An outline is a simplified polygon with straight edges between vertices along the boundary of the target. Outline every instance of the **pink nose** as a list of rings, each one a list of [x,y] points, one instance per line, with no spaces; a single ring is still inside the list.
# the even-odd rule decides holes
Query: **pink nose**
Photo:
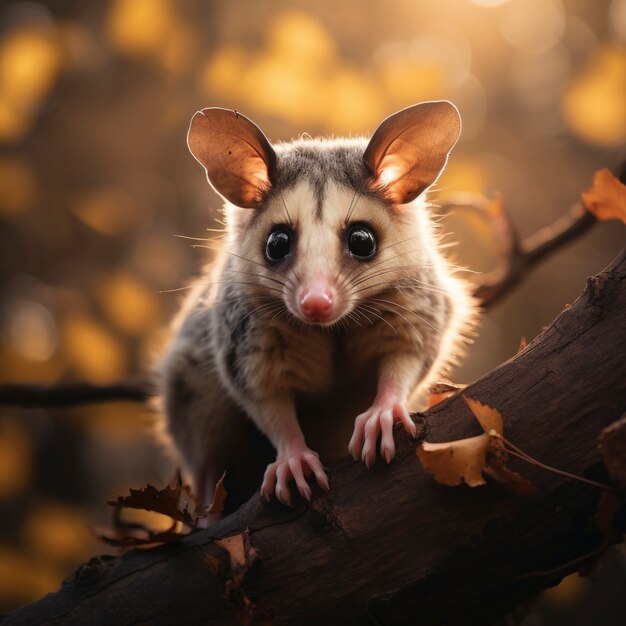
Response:
[[[316,320],[324,321],[330,318],[333,312],[333,293],[327,289],[317,289],[313,288],[304,291],[300,298],[300,310],[305,317]]]

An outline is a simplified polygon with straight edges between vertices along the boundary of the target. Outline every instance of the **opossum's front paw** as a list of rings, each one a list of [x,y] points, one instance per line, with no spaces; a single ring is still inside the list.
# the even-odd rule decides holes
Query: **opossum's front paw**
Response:
[[[416,433],[416,427],[409,414],[406,404],[402,402],[375,402],[373,407],[356,417],[354,431],[348,449],[353,458],[357,460],[362,459],[368,468],[375,462],[377,453],[376,447],[379,434],[381,435],[380,454],[389,464],[395,455],[395,444],[393,434],[393,428],[394,422],[398,421],[402,423],[406,431],[414,437]]]
[[[312,491],[305,478],[313,474],[318,485],[327,492],[329,489],[328,480],[317,453],[302,444],[284,450],[278,454],[276,461],[270,464],[266,469],[260,493],[268,500],[274,491],[277,498],[284,504],[291,506],[291,496],[288,483],[294,479],[299,492],[305,499],[311,500]]]

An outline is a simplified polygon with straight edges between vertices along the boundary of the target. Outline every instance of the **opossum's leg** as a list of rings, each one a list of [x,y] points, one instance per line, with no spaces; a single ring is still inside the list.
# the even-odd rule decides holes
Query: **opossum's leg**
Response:
[[[357,416],[352,437],[347,448],[355,460],[362,459],[369,468],[374,462],[377,455],[376,445],[380,434],[380,454],[389,464],[395,455],[395,444],[393,436],[393,427],[395,422],[400,422],[411,437],[416,435],[416,427],[409,414],[407,405],[409,396],[415,385],[423,368],[423,362],[416,357],[399,356],[401,357],[383,363],[378,381],[376,397],[371,408]]]
[[[277,452],[276,460],[268,465],[262,483],[261,494],[268,499],[274,491],[279,501],[291,506],[291,498],[288,483],[293,479],[300,494],[309,501],[311,497],[311,490],[305,478],[312,474],[319,486],[327,491],[329,487],[328,480],[318,454],[307,446],[297,419],[294,402],[290,400],[277,400],[265,399],[254,408],[254,421],[270,440]]]
[[[166,430],[186,479],[190,480],[193,492],[203,504],[211,504],[214,494],[215,486],[237,448],[242,423],[241,410],[230,398],[219,377],[209,363],[200,363],[198,356],[186,341],[178,341],[166,357],[161,369],[161,390],[164,402]]]

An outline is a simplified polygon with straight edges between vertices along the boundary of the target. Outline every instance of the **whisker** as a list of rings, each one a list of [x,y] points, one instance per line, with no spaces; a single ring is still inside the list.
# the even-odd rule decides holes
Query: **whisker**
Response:
[[[400,317],[409,325],[412,327],[419,337],[421,339],[423,339],[423,336],[421,332],[403,315],[399,312],[392,309],[386,308],[382,308],[382,310],[391,313]]]
[[[241,270],[233,269],[223,269],[224,272],[244,274],[252,276],[256,276],[276,283],[282,285],[280,286],[285,286],[285,282],[279,279],[273,277],[267,276],[263,274]]]
[[[251,315],[256,312],[262,311],[271,307],[275,307],[278,303],[267,303],[262,305],[261,305],[254,308],[245,315],[239,320],[235,326],[237,328]]]
[[[284,207],[285,212],[287,216],[289,226],[293,228],[294,227],[294,223],[289,213],[282,191],[279,193],[281,200]]]
[[[374,268],[386,262],[397,258],[397,256],[392,256],[378,261],[373,263],[369,263],[357,274],[355,278],[358,278],[362,273]],[[398,245],[412,241],[421,237],[419,236],[415,236],[404,240],[396,242],[385,247],[379,250],[379,254],[392,248]],[[356,266],[355,268],[345,276],[341,284],[344,284],[347,279],[351,277],[354,272],[358,270],[360,266]],[[403,254],[409,254],[417,251],[415,249]]]
[[[355,191],[348,207],[346,215],[344,219],[344,225],[348,225],[347,224],[353,212],[357,202],[361,195],[359,191],[355,189]],[[358,199],[357,197],[358,194]]]
[[[376,309],[372,306],[366,305],[362,302],[359,307],[367,309],[368,313],[378,318],[390,327],[394,331],[397,336],[398,334],[397,329],[387,320],[380,314],[380,310]]]
[[[402,289],[413,289],[427,291],[448,295],[447,292],[423,282],[413,278],[405,278],[396,284],[389,284],[389,281],[383,281],[357,289],[353,289],[350,293],[353,296],[367,291],[384,287],[381,291],[381,293],[393,290],[398,291]]]
[[[371,299],[372,301],[377,302],[381,302],[390,305],[396,306],[406,311],[410,314],[413,315],[422,321],[436,332],[441,335],[441,330],[435,326],[423,317],[416,312],[398,303],[391,301],[383,299]],[[402,317],[408,323],[412,325],[401,313],[397,311],[393,311],[398,315]],[[415,327],[414,328],[419,333]]]
[[[230,280],[216,280],[218,281],[204,282],[195,283],[205,286],[212,286],[220,284],[233,285],[240,285],[253,286],[259,288],[276,292],[282,295],[283,291],[280,289],[267,285],[261,285],[257,282],[236,281]]]
[[[252,260],[237,254],[231,251],[225,249],[225,253],[244,261],[248,262],[263,268],[266,269],[266,266],[262,263]]]

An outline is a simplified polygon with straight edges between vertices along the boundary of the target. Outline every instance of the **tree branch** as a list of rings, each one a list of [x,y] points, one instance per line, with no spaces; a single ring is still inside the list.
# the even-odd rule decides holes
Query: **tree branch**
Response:
[[[601,490],[513,459],[509,464],[534,483],[538,491],[528,499],[514,496],[495,483],[476,489],[440,487],[421,468],[415,456],[415,443],[397,429],[398,455],[392,464],[378,463],[370,470],[346,457],[330,468],[330,493],[315,493],[312,504],[300,503],[294,510],[253,497],[244,507],[212,528],[192,534],[176,544],[89,561],[56,592],[5,617],[7,625],[40,623],[89,624],[136,623],[270,624],[385,625],[485,624],[598,556],[608,542],[618,540],[624,530],[624,517],[616,521],[603,509],[601,524],[596,521]],[[598,434],[626,412],[626,247],[607,270],[590,279],[584,294],[518,355],[418,418],[430,441],[450,441],[478,434],[480,430],[461,396],[471,397],[498,409],[504,417],[504,436],[534,458],[565,471],[603,482],[609,481],[597,447]]]
[[[456,201],[453,197],[442,208],[449,211],[455,207],[470,208],[489,218],[495,225],[495,229],[503,241],[499,241],[504,250],[503,259],[499,267],[485,277],[482,283],[475,288],[474,295],[481,303],[484,308],[489,308],[500,300],[521,282],[531,269],[564,245],[575,240],[594,226],[597,220],[581,203],[574,204],[567,213],[553,222],[520,242],[516,227],[504,210],[494,212],[489,210],[490,202],[481,196],[472,200],[461,196]],[[615,176],[626,185],[626,160],[615,171]]]

